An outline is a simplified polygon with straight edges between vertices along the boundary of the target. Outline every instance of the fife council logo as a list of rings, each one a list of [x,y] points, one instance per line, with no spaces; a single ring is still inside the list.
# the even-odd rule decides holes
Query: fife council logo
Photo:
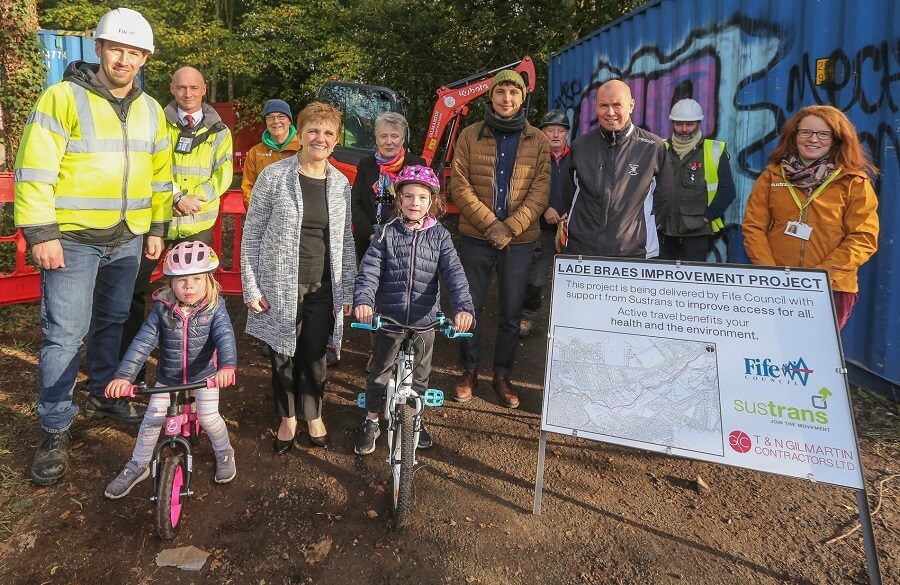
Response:
[[[815,371],[807,365],[804,358],[800,356],[797,360],[779,363],[769,358],[753,358],[743,357],[744,376],[746,380],[795,386],[799,385],[806,386],[810,376]]]
[[[730,433],[728,438],[729,446],[735,451],[739,453],[746,453],[752,449],[752,441],[748,434],[740,430],[735,430]]]

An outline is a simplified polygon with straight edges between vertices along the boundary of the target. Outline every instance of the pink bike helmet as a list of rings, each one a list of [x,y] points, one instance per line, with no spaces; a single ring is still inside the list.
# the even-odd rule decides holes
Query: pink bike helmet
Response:
[[[430,167],[419,165],[413,165],[402,168],[394,180],[395,189],[399,189],[403,184],[412,183],[417,183],[425,186],[430,189],[433,195],[437,195],[440,191],[440,183],[435,173]]]
[[[170,276],[183,276],[207,273],[214,271],[219,267],[219,261],[217,255],[211,247],[200,241],[191,241],[178,244],[169,251],[165,260],[163,270],[164,274]]]

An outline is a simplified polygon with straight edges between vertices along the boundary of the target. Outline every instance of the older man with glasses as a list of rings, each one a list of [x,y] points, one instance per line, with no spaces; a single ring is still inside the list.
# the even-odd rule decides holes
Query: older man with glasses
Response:
[[[292,114],[289,106],[285,101],[278,99],[272,99],[267,101],[263,109],[262,115],[266,125],[266,129],[262,135],[262,142],[256,145],[249,150],[244,162],[242,182],[241,187],[245,206],[249,207],[253,187],[261,171],[270,164],[289,157],[296,153],[299,149],[299,140],[296,134],[296,129],[292,123]]]

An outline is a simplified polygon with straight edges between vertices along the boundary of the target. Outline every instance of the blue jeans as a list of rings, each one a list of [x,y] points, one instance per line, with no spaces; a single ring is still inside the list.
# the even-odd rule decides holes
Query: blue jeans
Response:
[[[535,243],[511,244],[501,250],[494,249],[487,241],[463,235],[460,244],[460,259],[464,269],[475,308],[476,325],[471,338],[460,339],[460,361],[465,369],[475,369],[479,368],[481,332],[481,315],[485,305],[487,294],[494,270],[498,275],[499,303],[499,317],[494,349],[493,374],[505,376],[509,374],[512,368],[518,343],[519,326]]]
[[[60,239],[64,255],[65,268],[41,271],[41,311],[40,320],[43,338],[40,354],[38,415],[43,429],[49,432],[61,432],[69,428],[79,409],[73,401],[73,393],[80,362],[80,349],[86,335],[90,335],[87,345],[87,359],[88,387],[91,394],[102,396],[118,365],[123,323],[127,318],[142,248],[142,237],[136,237],[116,247],[88,245]]]

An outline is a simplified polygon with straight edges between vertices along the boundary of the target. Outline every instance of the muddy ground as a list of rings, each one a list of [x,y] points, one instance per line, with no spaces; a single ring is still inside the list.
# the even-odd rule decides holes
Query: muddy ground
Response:
[[[306,436],[285,457],[272,454],[274,411],[269,388],[268,360],[260,355],[259,346],[243,334],[244,312],[237,298],[228,299],[238,335],[241,359],[238,387],[222,392],[222,406],[236,451],[238,477],[226,486],[215,485],[211,447],[204,436],[195,458],[195,497],[188,504],[181,533],[173,542],[158,539],[148,480],[119,502],[103,499],[103,488],[129,458],[135,428],[76,419],[69,472],[59,484],[38,490],[27,481],[28,467],[39,437],[34,409],[38,334],[34,307],[21,307],[0,322],[6,330],[0,341],[0,507],[0,581],[5,584],[93,583],[288,584],[472,583],[489,584],[668,584],[868,583],[863,543],[858,531],[829,544],[825,542],[853,528],[858,516],[854,491],[555,435],[549,438],[541,515],[533,514],[546,336],[546,328],[521,343],[513,380],[522,390],[519,410],[501,408],[490,388],[489,372],[483,371],[475,399],[466,405],[451,403],[429,412],[427,420],[436,446],[419,454],[412,519],[405,532],[393,531],[385,489],[389,477],[383,435],[373,456],[356,457],[351,449],[363,413],[354,404],[363,380],[369,342],[364,332],[349,331],[341,366],[330,369],[325,416],[331,443],[327,450],[312,448]],[[900,447],[884,405],[856,394],[861,446],[872,508],[881,503],[874,520],[884,583],[900,583],[900,479],[890,479],[900,468]],[[159,552],[188,544],[212,554],[199,572],[156,566]],[[451,391],[456,374],[454,341],[438,340],[432,386]],[[698,475],[710,486],[707,492],[698,491]]]

